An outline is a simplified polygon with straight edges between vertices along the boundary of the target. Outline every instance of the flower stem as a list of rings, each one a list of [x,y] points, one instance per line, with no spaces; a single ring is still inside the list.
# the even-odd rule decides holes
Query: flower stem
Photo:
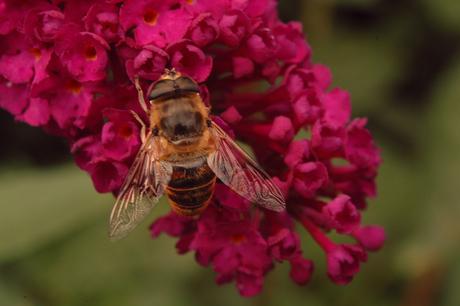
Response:
[[[325,253],[329,253],[333,251],[337,246],[337,245],[328,238],[309,218],[309,217],[298,210],[298,212],[297,217],[302,224],[307,230],[313,238],[321,247],[325,252]]]

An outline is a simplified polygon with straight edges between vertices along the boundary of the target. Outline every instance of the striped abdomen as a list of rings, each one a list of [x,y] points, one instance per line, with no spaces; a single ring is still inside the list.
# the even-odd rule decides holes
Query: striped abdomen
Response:
[[[166,194],[174,211],[183,216],[193,216],[202,212],[207,206],[213,194],[216,177],[204,159],[203,163],[195,167],[187,168],[188,167],[173,166],[173,172],[168,186],[166,190]]]

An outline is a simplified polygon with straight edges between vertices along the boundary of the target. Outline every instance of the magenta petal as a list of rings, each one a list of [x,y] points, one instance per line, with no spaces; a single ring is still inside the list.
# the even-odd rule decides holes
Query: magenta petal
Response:
[[[301,92],[305,91],[309,92],[316,91],[315,85],[316,79],[312,71],[307,69],[299,68],[294,64],[286,69],[284,74],[284,78],[281,83],[282,86],[286,86],[288,90],[291,97],[294,97]]]
[[[102,142],[101,150],[104,155],[114,160],[123,161],[136,154],[140,146],[140,141],[139,137],[140,133],[137,123],[131,113],[127,111],[114,109],[105,109],[103,112],[104,117],[111,120],[105,124],[102,129],[102,134],[101,138]]]
[[[104,4],[109,1],[103,0],[92,0],[90,1],[66,1],[64,8],[64,13],[66,16],[66,23],[75,23],[83,27],[83,21],[82,21],[87,14],[91,7],[98,4]],[[56,4],[64,2],[61,0],[52,0]]]
[[[316,190],[320,188],[324,188],[328,182],[328,175],[326,167],[322,163],[318,162],[308,162],[295,166],[294,171],[294,177],[291,185],[305,197],[309,198],[313,197]]]
[[[81,139],[74,144],[74,150],[79,148],[75,158],[76,165],[90,174],[95,188],[98,192],[103,193],[118,190],[127,174],[129,169],[127,165],[117,162],[112,161],[101,155],[100,150],[100,139],[92,135]]]
[[[300,125],[311,124],[322,118],[325,112],[323,101],[318,96],[317,90],[303,90],[296,95],[292,101],[293,105],[294,115]]]
[[[233,69],[233,73],[235,78],[238,79],[242,77],[247,76],[252,74],[254,70],[254,65],[253,61],[249,58],[245,57],[233,57],[232,59]]]
[[[108,122],[103,126],[102,135],[102,147],[101,149],[104,155],[115,160],[122,161],[132,156],[138,150],[140,143],[138,139],[133,135],[138,135],[139,131],[136,124],[132,122],[128,122],[124,124],[117,125],[112,122]]]
[[[176,237],[189,234],[193,230],[196,228],[193,225],[193,220],[190,218],[180,216],[172,210],[168,215],[158,218],[149,228],[151,232],[151,237],[155,238],[158,237],[161,232],[165,232],[167,234],[171,236]]]
[[[230,9],[231,5],[233,5],[232,0],[215,0],[213,1],[194,1],[193,5],[186,6],[186,9],[193,13],[195,16],[200,14],[204,12],[209,12],[214,20],[220,20],[225,13]]]
[[[29,100],[27,90],[27,84],[14,84],[10,82],[4,82],[0,84],[0,92],[2,93],[0,96],[0,107],[8,111],[15,116],[20,115],[27,106],[29,104]]]
[[[258,275],[252,275],[244,273],[239,273],[236,280],[237,284],[236,286],[241,296],[245,297],[249,297],[253,296],[257,294],[262,290],[264,281],[263,277]]]
[[[332,252],[328,253],[326,257],[327,265],[327,273],[332,282],[339,285],[344,285],[349,283],[352,279],[355,274],[359,271],[361,266],[361,262],[367,261],[367,254],[360,245],[341,244],[336,247]]]
[[[279,58],[287,63],[300,63],[311,57],[311,50],[309,45],[305,40],[305,36],[302,30],[302,24],[298,22],[290,22],[287,24],[283,24],[278,22],[273,30],[276,40],[280,47],[277,50],[277,54],[276,54]]]
[[[367,122],[367,119],[360,119],[356,118],[358,119],[353,120],[347,128],[348,134],[348,141],[346,147],[347,159],[353,164],[358,166],[362,168],[369,167],[378,167],[376,166],[383,161],[380,157],[380,151],[375,145],[374,141],[370,132],[364,127]]]
[[[9,80],[14,83],[26,83],[30,81],[34,74],[33,68],[36,61],[36,56],[32,53],[28,51],[23,51],[18,54],[14,55],[3,55],[0,59],[0,73]]]
[[[225,284],[231,282],[234,278],[235,277],[234,274],[223,274],[221,273],[217,275],[215,281],[217,285],[220,285]]]
[[[246,46],[248,50],[248,54],[255,62],[260,64],[263,63],[274,55],[276,51],[278,46],[275,41],[272,33],[267,29],[262,30],[252,35],[248,38],[246,42]]]
[[[229,275],[236,275],[237,269],[240,264],[237,253],[235,249],[230,247],[228,247],[223,249],[215,256],[213,260],[214,270],[219,272],[220,274]]]
[[[347,141],[347,134],[345,128],[337,125],[324,121],[317,120],[312,127],[311,136],[311,144],[316,153],[319,158],[326,159],[334,157],[340,157],[345,158],[345,144]]]
[[[220,117],[228,123],[230,124],[234,124],[238,122],[242,119],[242,117],[239,113],[237,109],[233,106],[232,106],[229,108],[220,115]]]
[[[44,49],[39,50],[40,54],[40,57],[35,64],[34,71],[34,76],[32,82],[30,86],[30,95],[33,97],[37,97],[43,90],[47,90],[50,87],[54,88],[57,82],[54,82],[52,74],[48,69],[50,62],[52,58],[56,59],[57,58],[54,52],[54,48]]]
[[[278,61],[273,58],[271,58],[264,63],[261,71],[262,75],[268,79],[266,80],[272,84],[273,84],[278,76],[281,70],[281,67],[279,61]]]
[[[118,42],[119,40],[124,38],[124,32],[119,20],[119,10],[116,5],[104,4],[94,4],[83,19],[85,26],[86,30],[94,33],[106,40],[107,42],[112,43]]]
[[[247,15],[243,11],[233,9],[228,11],[227,15],[223,16],[219,23],[221,38],[225,44],[232,48],[238,46],[243,39],[247,34],[250,28],[251,23]]]
[[[234,4],[234,8],[238,8],[240,7],[235,7],[238,3],[248,5],[244,7],[239,8],[241,9],[250,17],[256,17],[261,15],[266,11],[269,1],[267,0],[258,0],[256,1],[243,1],[237,2],[239,1],[234,1],[233,6]]]
[[[169,59],[169,55],[162,49],[155,47],[156,46],[146,45],[132,61],[133,65],[133,70],[132,74],[137,74],[141,77],[152,80],[156,80],[163,73],[167,63]]]
[[[94,94],[82,88],[77,91],[71,89],[67,90],[57,91],[54,96],[49,100],[52,117],[55,119],[61,129],[65,129],[74,124],[82,128],[84,127],[86,117],[89,113],[89,109],[94,99]]]
[[[107,160],[101,160],[96,162],[94,168],[91,173],[91,177],[93,181],[95,189],[100,193],[105,193],[110,192],[120,187],[122,183],[128,172],[129,168],[124,164],[118,162],[114,162]]]
[[[328,67],[321,64],[317,64],[312,68],[313,74],[314,74],[317,81],[317,85],[319,89],[323,91],[328,89],[332,82],[332,75],[329,68]]]
[[[273,259],[277,260],[278,262],[282,262],[282,260],[289,260],[300,256],[302,252],[300,248],[300,239],[298,233],[292,232],[287,228],[283,228],[274,235],[268,237],[267,241],[268,245],[269,253]]]
[[[187,40],[183,40],[175,43],[169,46],[166,50],[170,55],[171,61],[171,66],[174,67],[183,74],[191,77],[198,83],[205,81],[209,75],[210,75],[213,63],[211,56],[206,56],[202,50],[191,44],[189,44]]]
[[[23,21],[27,13],[34,8],[47,9],[51,6],[48,2],[44,0],[28,1],[22,2],[15,0],[4,0],[0,5],[0,34],[5,35],[16,29],[21,28],[23,24]]]
[[[323,97],[324,104],[326,109],[325,116],[325,120],[339,126],[343,126],[350,121],[351,111],[351,105],[350,96],[348,92],[340,90],[339,88],[335,88],[330,92],[325,94]]]
[[[291,279],[296,283],[301,286],[305,285],[310,281],[314,268],[313,262],[304,258],[299,256],[299,257],[290,260],[291,267],[290,274]]]
[[[272,139],[276,141],[278,141],[282,143],[288,143],[292,141],[295,135],[295,132],[292,123],[291,119],[288,118],[284,116],[280,116],[276,117],[271,128],[268,136]]]
[[[301,140],[300,140],[292,142],[289,147],[288,152],[286,155],[284,160],[286,164],[287,165],[291,168],[295,167],[298,164],[309,158],[310,153],[309,142],[305,139]]]
[[[30,102],[29,105],[23,114],[17,117],[18,120],[25,122],[32,126],[38,126],[47,124],[50,118],[50,108],[47,100],[40,98],[30,98]]]
[[[220,29],[217,23],[210,17],[212,15],[209,13],[202,13],[194,19],[191,25],[190,30],[190,37],[194,44],[199,47],[203,47],[209,44],[220,36]]]
[[[191,233],[193,234],[188,234],[181,236],[176,244],[176,249],[178,250],[178,254],[184,254],[190,251],[191,250],[190,246],[195,237],[195,233]],[[203,265],[206,266],[208,265]]]
[[[215,184],[214,194],[218,201],[223,205],[230,208],[234,209],[238,211],[244,211],[249,210],[249,205],[248,201],[225,185],[220,183]]]
[[[108,59],[106,51],[110,48],[106,41],[97,35],[89,32],[81,32],[80,27],[75,24],[70,23],[63,26],[56,35],[55,42],[55,52],[69,71],[79,82],[100,80],[106,76],[105,71],[105,67]]]
[[[120,21],[125,31],[133,27],[136,42],[142,46],[152,44],[158,47],[163,48],[170,43],[182,39],[187,32],[191,23],[192,16],[187,10],[185,4],[176,9],[169,9],[179,3],[179,1],[171,0],[160,1],[150,0],[126,0],[120,10]]]
[[[288,179],[285,183],[285,181],[281,181],[278,177],[273,177],[274,182],[275,182],[280,189],[282,193],[286,200],[289,196],[291,184],[291,180]]]
[[[78,167],[84,170],[88,170],[92,167],[89,164],[91,160],[94,160],[101,156],[100,149],[100,138],[93,135],[81,138],[72,145],[71,152],[76,152],[75,161]]]
[[[378,226],[366,226],[356,229],[351,235],[365,248],[371,251],[376,251],[380,249],[383,245],[385,241],[386,237],[385,231],[382,227]]]
[[[322,211],[325,217],[327,222],[330,227],[336,229],[337,232],[341,234],[349,234],[359,227],[361,220],[361,216],[359,212],[357,212],[356,208],[350,200],[350,197],[342,194],[338,196],[332,201],[327,204],[328,205],[323,206]]]
[[[199,233],[190,245],[190,249],[196,249],[201,262],[206,263],[212,257],[213,269],[219,273],[218,278],[215,280],[219,283],[229,282],[235,275],[237,279],[237,284],[244,294],[253,294],[250,292],[258,292],[253,286],[259,289],[259,279],[273,267],[271,260],[267,255],[267,244],[261,236],[259,232],[252,228],[250,222],[244,220],[232,221],[219,221],[213,218],[216,216],[208,209],[200,218],[201,221],[206,221],[207,225],[202,223],[198,229]]]
[[[45,42],[53,42],[57,32],[58,32],[65,22],[65,15],[61,11],[55,10],[43,11],[36,9],[29,12],[24,22],[24,32],[27,38],[32,41],[37,40]]]
[[[216,116],[210,115],[210,118],[221,128],[233,139],[235,138],[234,132],[229,128],[229,125],[218,116]]]
[[[335,185],[338,190],[351,196],[353,203],[358,209],[362,210],[366,208],[366,197],[374,197],[376,194],[376,188],[375,181],[371,178],[375,177],[375,173],[370,175],[370,179],[361,179],[351,178],[347,181],[340,182],[336,182]]]

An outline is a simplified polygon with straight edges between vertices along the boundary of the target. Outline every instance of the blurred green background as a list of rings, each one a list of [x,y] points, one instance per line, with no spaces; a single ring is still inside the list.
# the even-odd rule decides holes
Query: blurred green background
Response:
[[[66,141],[47,135],[42,131],[14,121],[8,113],[0,111],[0,202],[0,305],[235,305],[286,305],[290,304],[323,305],[460,305],[460,103],[460,0],[401,0],[281,0],[279,7],[281,20],[301,20],[314,53],[314,62],[330,66],[335,85],[352,93],[353,117],[369,117],[369,126],[384,159],[377,179],[379,194],[363,214],[363,224],[379,224],[387,230],[387,241],[383,249],[376,253],[370,253],[369,260],[348,286],[336,286],[327,279],[324,253],[299,226],[305,256],[315,262],[315,271],[309,284],[301,288],[290,280],[288,263],[278,264],[266,279],[264,291],[254,298],[240,298],[234,284],[219,286],[214,284],[215,274],[210,267],[204,269],[195,262],[193,254],[177,255],[174,247],[176,239],[163,235],[154,240],[150,239],[147,227],[156,217],[169,212],[169,205],[164,201],[157,206],[153,215],[126,239],[114,245],[107,237],[108,218],[114,201],[113,196],[96,194],[89,176],[75,166]]]

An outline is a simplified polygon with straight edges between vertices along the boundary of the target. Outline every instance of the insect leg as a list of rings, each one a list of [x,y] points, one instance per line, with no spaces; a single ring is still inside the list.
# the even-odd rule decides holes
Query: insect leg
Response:
[[[138,92],[139,100],[140,103],[142,108],[143,108],[145,112],[149,112],[148,111],[144,97],[142,89],[139,84],[139,76],[137,75],[134,76],[135,80],[135,85]]]
[[[132,115],[134,116],[136,120],[140,122],[142,127],[141,130],[141,139],[142,143],[145,143],[146,126],[145,124],[139,116],[135,112],[131,110]]]
[[[223,207],[219,200],[217,198],[213,192],[213,198],[216,205],[219,209],[222,209]]]

